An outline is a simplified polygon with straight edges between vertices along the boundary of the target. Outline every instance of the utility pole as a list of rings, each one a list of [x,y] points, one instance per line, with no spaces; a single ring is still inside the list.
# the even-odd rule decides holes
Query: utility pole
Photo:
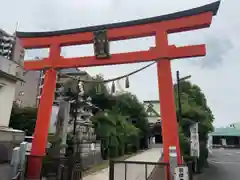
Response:
[[[75,137],[76,135],[76,128],[77,124],[78,110],[78,103],[79,97],[78,99],[79,94],[76,94],[75,99],[74,106],[74,110],[73,108],[74,114],[73,113],[74,116],[73,133],[74,138],[77,138]]]
[[[181,98],[180,85],[181,81],[183,81],[187,79],[191,78],[191,75],[186,76],[182,78],[180,78],[180,74],[179,71],[176,71],[177,85],[177,91],[178,99],[177,97],[178,101],[178,122],[180,122],[182,118],[182,113]]]
[[[177,89],[178,99],[177,97],[178,101],[178,122],[180,122],[182,117],[182,110],[181,103],[180,88],[180,82],[179,71],[176,72],[177,82]]]

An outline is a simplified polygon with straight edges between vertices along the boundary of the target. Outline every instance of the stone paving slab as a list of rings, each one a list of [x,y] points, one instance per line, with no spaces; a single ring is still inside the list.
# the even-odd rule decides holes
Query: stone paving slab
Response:
[[[141,153],[127,159],[126,161],[141,161],[154,162],[158,162],[162,155],[162,148],[158,147],[160,148],[153,148],[145,151]],[[127,164],[127,168],[126,175],[127,176],[126,180],[145,180],[146,175],[145,174],[145,167],[144,165],[134,164]],[[86,176],[82,179],[87,180],[109,180],[109,168],[106,168],[102,170],[93,174]],[[123,164],[115,164],[114,169],[114,180],[125,180],[125,165]],[[156,166],[151,165],[147,165],[147,176],[149,176],[154,168]]]
[[[0,180],[9,180],[10,174],[10,168],[11,168],[9,164],[0,164]]]

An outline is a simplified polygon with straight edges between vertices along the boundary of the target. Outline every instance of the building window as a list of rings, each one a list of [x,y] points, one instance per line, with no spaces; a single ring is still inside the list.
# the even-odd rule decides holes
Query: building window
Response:
[[[24,82],[22,80],[20,84],[22,85],[20,86],[24,86]]]

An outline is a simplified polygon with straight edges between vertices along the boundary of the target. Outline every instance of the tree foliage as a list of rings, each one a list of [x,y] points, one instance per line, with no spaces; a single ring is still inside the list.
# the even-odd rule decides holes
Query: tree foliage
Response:
[[[186,81],[182,81],[180,85],[180,94],[182,109],[182,118],[180,122],[179,123],[180,127],[179,128],[179,132],[180,142],[182,154],[186,157],[190,156],[190,125],[194,122],[198,122],[199,124],[199,129],[200,151],[200,155],[199,162],[202,166],[207,158],[207,154],[206,145],[208,137],[208,133],[212,131],[213,130],[213,126],[212,124],[214,120],[214,117],[210,108],[207,103],[207,102],[206,98],[204,94],[201,90],[199,86],[190,83],[190,82]],[[177,86],[175,84],[174,88],[177,101]]]
[[[85,87],[89,86],[86,94],[90,95],[92,99],[92,103],[98,107],[104,112],[108,112],[107,116],[104,115],[104,113],[97,114],[94,118],[94,120],[97,132],[97,137],[101,138],[102,142],[104,142],[104,147],[109,147],[113,145],[110,141],[115,143],[114,147],[118,146],[118,154],[120,155],[124,153],[124,152],[135,151],[140,148],[146,148],[149,131],[149,126],[147,120],[147,116],[145,112],[143,104],[139,102],[136,96],[130,93],[123,93],[114,95],[109,92],[107,86],[102,83],[97,84],[85,84]],[[94,79],[100,81],[104,79],[100,76],[98,76]],[[109,148],[113,150],[113,147]]]
[[[101,140],[102,146],[102,154],[105,159],[122,155],[126,153],[135,152],[140,149],[147,147],[147,142],[149,131],[147,119],[143,104],[138,100],[136,96],[130,93],[126,93],[113,95],[109,91],[107,86],[103,83],[84,83],[83,86],[84,86],[85,96],[90,96],[94,105],[99,108],[93,113],[95,114],[92,118],[93,123],[95,127],[97,138]],[[34,130],[36,117],[36,108],[22,108],[14,106],[12,112],[10,126],[14,128],[24,130],[28,135],[32,135]],[[96,81],[101,81],[104,79],[100,76],[97,76],[93,79]],[[71,82],[67,82],[71,84]]]
[[[93,116],[92,120],[94,124],[97,136],[98,139],[101,140],[102,146],[102,153],[104,158],[106,159],[110,156],[111,157],[115,157],[120,156],[128,152],[138,151],[139,147],[139,134],[140,130],[127,121],[125,117],[122,115],[112,110],[107,110],[109,111],[98,113],[97,115]]]
[[[187,81],[183,81],[180,85],[180,91],[182,110],[182,120],[179,125],[183,128],[184,135],[185,134],[188,138],[190,134],[189,129],[191,122],[199,122],[199,126],[200,140],[202,141],[206,141],[207,139],[207,134],[213,130],[213,126],[212,123],[214,119],[214,117],[209,107],[208,106],[207,101],[205,96],[201,90],[197,85],[194,85]],[[175,85],[175,89],[176,91],[176,87]]]
[[[31,136],[33,136],[32,135],[34,131],[36,121],[37,113],[37,109],[32,107],[27,107],[23,108],[19,107],[18,106],[14,104],[12,110],[10,120],[9,127],[16,129],[22,130],[25,131],[26,135]]]

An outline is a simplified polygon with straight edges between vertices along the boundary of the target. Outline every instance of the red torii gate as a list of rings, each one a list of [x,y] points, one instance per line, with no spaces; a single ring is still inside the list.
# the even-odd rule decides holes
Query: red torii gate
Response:
[[[163,144],[164,148],[164,161],[169,163],[169,147],[174,145],[177,149],[177,153],[178,163],[181,163],[181,156],[179,147],[178,126],[176,115],[173,90],[172,81],[170,60],[174,59],[205,56],[206,52],[205,45],[198,45],[179,47],[168,45],[168,34],[175,33],[209,27],[213,16],[217,14],[220,1],[203,6],[188,10],[166,15],[133,21],[81,28],[49,32],[16,32],[16,34],[21,40],[23,47],[27,49],[40,48],[50,48],[50,56],[42,60],[33,60],[24,62],[24,68],[27,70],[39,70],[46,69],[44,85],[40,102],[32,146],[31,155],[42,157],[45,155],[45,151],[49,125],[56,83],[57,69],[76,67],[85,67],[107,65],[132,63],[152,61],[157,61],[159,92],[161,107]],[[93,32],[101,30],[107,30],[108,41],[114,41],[142,37],[151,36],[155,36],[155,47],[146,51],[112,54],[110,58],[99,59],[94,56],[69,58],[65,58],[60,56],[61,47],[64,46],[86,44],[93,43]],[[39,178],[41,167],[41,158],[37,158],[29,161],[28,166],[31,170],[28,176],[32,178]]]

